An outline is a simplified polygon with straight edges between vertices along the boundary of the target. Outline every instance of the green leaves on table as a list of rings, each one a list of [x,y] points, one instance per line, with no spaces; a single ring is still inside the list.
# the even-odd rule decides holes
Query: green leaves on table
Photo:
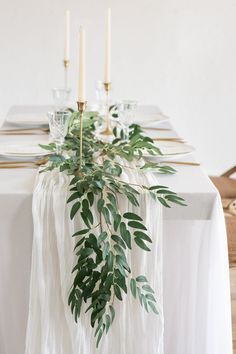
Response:
[[[153,186],[149,188],[148,189],[150,193],[150,194],[154,200],[157,200],[166,207],[170,208],[171,207],[170,203],[178,204],[182,206],[186,206],[185,201],[182,197],[180,197],[174,192],[170,191],[168,187],[157,185],[158,186]]]
[[[140,302],[141,306],[143,306],[148,313],[150,310],[156,314],[158,314],[158,311],[155,304],[156,300],[154,296],[154,292],[153,290],[147,282],[147,281],[146,277],[141,275],[135,278],[137,279],[131,278],[130,282],[130,286],[131,292],[134,298],[138,297],[138,298]]]
[[[79,169],[80,157],[80,126],[77,112],[72,111],[69,131],[64,146],[70,157],[66,159],[53,153],[49,158],[50,162],[44,171],[56,168],[70,176],[70,195],[68,199],[69,213],[74,225],[80,225],[81,229],[75,231],[72,236],[75,241],[74,249],[75,263],[72,270],[73,280],[68,299],[68,304],[77,323],[82,310],[89,313],[91,325],[94,329],[94,335],[98,346],[104,334],[108,333],[115,318],[115,307],[116,301],[123,301],[124,296],[130,291],[133,297],[139,301],[146,311],[158,314],[154,292],[145,275],[134,275],[129,263],[130,255],[134,248],[139,248],[139,251],[151,251],[152,240],[142,218],[138,213],[141,193],[147,193],[156,201],[169,208],[173,204],[185,205],[184,200],[165,186],[144,186],[125,182],[122,177],[123,170],[130,167],[130,162],[134,162],[131,166],[140,165],[139,161],[147,152],[153,155],[162,154],[150,137],[145,136],[139,126],[134,124],[130,128],[128,141],[124,140],[124,132],[120,129],[114,128],[114,140],[110,143],[104,143],[94,136],[96,114],[88,113],[83,125],[83,164]],[[174,169],[168,166],[162,166],[147,161],[141,169],[143,170],[154,168],[160,173],[175,173]],[[128,210],[122,214],[119,204],[121,200],[128,205]],[[115,119],[117,114],[117,107],[113,106],[109,109]],[[52,152],[56,151],[53,143],[45,147]],[[135,170],[140,171],[139,167]]]

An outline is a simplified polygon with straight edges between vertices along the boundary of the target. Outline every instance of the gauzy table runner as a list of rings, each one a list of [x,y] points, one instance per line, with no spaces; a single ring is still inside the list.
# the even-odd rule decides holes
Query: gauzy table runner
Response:
[[[123,302],[115,298],[114,305],[116,316],[107,335],[103,336],[99,348],[95,347],[94,329],[91,329],[89,313],[83,314],[87,306],[82,305],[80,321],[76,325],[68,304],[68,294],[73,281],[71,271],[75,265],[76,258],[73,251],[76,241],[76,237],[71,237],[74,232],[85,227],[77,220],[72,222],[69,217],[70,209],[67,203],[69,195],[69,177],[64,173],[53,171],[38,175],[33,197],[33,210],[34,232],[30,292],[29,317],[27,331],[26,354],[103,354],[142,353],[163,354],[163,328],[162,287],[162,207],[148,195],[143,193],[140,199],[140,207],[136,211],[142,217],[152,239],[151,252],[142,251],[133,243],[132,252],[128,252],[127,259],[131,267],[134,277],[141,274],[146,276],[155,293],[157,300],[157,307],[159,314],[148,313],[141,306],[138,299],[134,299],[130,292],[128,279],[128,295],[122,292]],[[141,185],[156,185],[157,181],[151,173],[142,174],[126,169],[122,176],[123,180]],[[119,202],[122,213],[129,211],[135,211],[121,196]]]

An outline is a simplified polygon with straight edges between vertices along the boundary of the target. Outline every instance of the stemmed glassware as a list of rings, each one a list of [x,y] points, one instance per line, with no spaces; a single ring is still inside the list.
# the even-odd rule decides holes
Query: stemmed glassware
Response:
[[[112,101],[110,93],[111,93],[111,84],[109,83],[104,83],[100,80],[99,80],[95,82],[97,110],[98,110],[100,119],[97,122],[97,132],[104,138],[108,139],[110,134],[111,136],[112,134],[112,130],[110,106],[112,105]]]
[[[56,146],[56,153],[59,155],[63,154],[62,153],[62,148],[68,129],[69,118],[71,114],[69,111],[51,111],[53,112],[48,112],[49,125],[50,131],[51,136]]]
[[[70,97],[71,89],[69,88],[53,88],[52,91],[53,98],[55,109],[59,111],[65,110],[68,106],[69,101]]]
[[[124,134],[124,139],[127,140],[128,140],[129,132],[129,126],[133,123],[138,104],[137,101],[131,100],[125,100],[121,101],[117,104],[118,108],[118,112],[119,120],[122,126],[123,126]]]
[[[106,113],[106,92],[104,88],[104,83],[100,80],[98,80],[97,82],[96,80],[95,87],[96,101],[98,106],[98,110],[101,115]]]

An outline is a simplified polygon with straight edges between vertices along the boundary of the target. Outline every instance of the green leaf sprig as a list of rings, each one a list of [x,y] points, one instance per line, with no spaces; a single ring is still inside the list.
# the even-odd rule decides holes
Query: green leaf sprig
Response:
[[[122,172],[132,164],[137,172],[151,168],[160,173],[176,173],[173,168],[150,162],[145,162],[141,168],[140,163],[147,152],[152,155],[161,155],[161,152],[150,137],[144,135],[139,125],[130,125],[129,140],[124,140],[124,133],[122,129],[114,128],[114,140],[110,143],[101,141],[95,134],[95,123],[94,116],[88,115],[83,126],[83,166],[79,169],[80,160],[79,125],[77,112],[73,112],[69,130],[64,147],[65,152],[69,154],[67,158],[53,154],[55,148],[54,143],[44,147],[53,152],[49,157],[49,163],[43,171],[57,168],[71,175],[69,205],[71,206],[70,213],[71,220],[78,216],[83,227],[75,232],[72,236],[76,239],[74,250],[76,257],[76,262],[72,271],[73,277],[73,282],[69,293],[68,304],[77,323],[84,305],[85,311],[90,313],[90,323],[93,328],[97,347],[105,333],[107,333],[115,318],[115,300],[121,301],[129,290],[135,299],[138,298],[140,303],[147,312],[151,311],[158,315],[156,304],[155,294],[145,275],[133,275],[127,256],[135,246],[146,252],[150,252],[152,240],[142,218],[135,212],[127,211],[121,214],[118,195],[125,199],[133,209],[138,210],[140,193],[147,193],[156,201],[169,208],[173,204],[185,205],[184,200],[165,186],[148,186],[131,184],[122,180]],[[117,114],[115,107],[111,107],[113,114]],[[126,161],[125,165],[120,161]]]

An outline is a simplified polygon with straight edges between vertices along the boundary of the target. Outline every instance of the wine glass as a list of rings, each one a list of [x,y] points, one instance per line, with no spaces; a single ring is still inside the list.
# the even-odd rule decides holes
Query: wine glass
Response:
[[[105,114],[106,106],[106,92],[104,88],[104,83],[100,80],[99,80],[95,82],[95,88],[96,100],[98,107],[99,113],[101,114]]]
[[[68,129],[69,118],[71,114],[69,111],[51,111],[53,112],[48,112],[49,125],[50,131],[51,136],[56,146],[56,153],[59,155],[63,154],[62,153],[62,146],[64,142]]]
[[[129,134],[129,126],[133,123],[135,115],[136,109],[137,111],[138,102],[133,100],[123,100],[118,103],[118,114],[120,123],[123,125],[124,135],[124,139],[127,140],[128,140]]]
[[[53,99],[55,107],[56,110],[61,111],[66,109],[68,105],[70,97],[71,89],[69,88],[53,88],[52,91]]]

